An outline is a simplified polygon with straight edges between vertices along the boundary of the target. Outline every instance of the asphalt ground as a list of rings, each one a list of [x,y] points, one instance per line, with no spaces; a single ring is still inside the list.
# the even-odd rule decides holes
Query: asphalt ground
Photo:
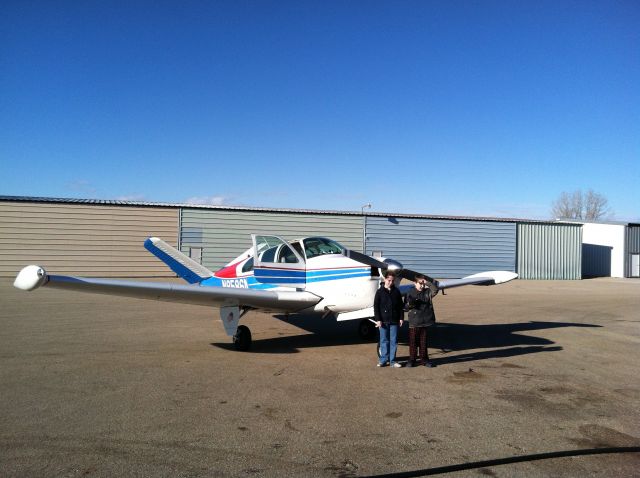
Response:
[[[252,329],[254,341],[251,352],[234,351],[219,322],[217,309],[43,289],[29,293],[16,290],[6,278],[0,284],[0,475],[9,476],[362,476],[426,470],[450,465],[521,456],[520,463],[487,466],[446,474],[453,477],[482,476],[640,476],[640,453],[618,453],[531,461],[532,454],[640,445],[640,281],[616,279],[577,281],[516,281],[496,287],[462,287],[435,298],[439,326],[430,337],[430,354],[437,368],[376,368],[375,344],[360,341],[355,322],[338,324],[331,320],[279,319],[253,312],[241,320]],[[405,328],[398,357],[408,356]]]

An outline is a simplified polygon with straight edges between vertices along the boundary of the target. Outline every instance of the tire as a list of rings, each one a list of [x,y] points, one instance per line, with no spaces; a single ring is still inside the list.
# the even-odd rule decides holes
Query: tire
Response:
[[[250,329],[243,325],[239,325],[237,329],[236,333],[233,337],[233,343],[236,350],[241,351],[245,351],[249,350],[252,341]]]
[[[368,319],[362,319],[358,326],[358,332],[361,338],[365,340],[372,340],[375,336],[376,328],[374,324]]]

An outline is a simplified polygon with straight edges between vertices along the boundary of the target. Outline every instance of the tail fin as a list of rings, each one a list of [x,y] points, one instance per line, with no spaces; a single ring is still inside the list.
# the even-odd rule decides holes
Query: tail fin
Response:
[[[198,283],[208,278],[213,276],[213,273],[203,266],[160,239],[156,237],[150,237],[144,242],[144,247],[154,255],[170,267],[176,274],[184,279],[191,284]]]

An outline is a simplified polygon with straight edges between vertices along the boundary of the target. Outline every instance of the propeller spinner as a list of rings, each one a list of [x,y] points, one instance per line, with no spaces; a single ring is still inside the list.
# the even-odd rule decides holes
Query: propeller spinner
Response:
[[[399,277],[404,278],[411,281],[415,281],[418,275],[422,275],[437,288],[437,281],[429,276],[404,268],[400,262],[392,259],[385,259],[381,261],[359,252],[347,249],[343,249],[343,254],[351,259],[373,267],[377,267],[382,271],[392,271]]]

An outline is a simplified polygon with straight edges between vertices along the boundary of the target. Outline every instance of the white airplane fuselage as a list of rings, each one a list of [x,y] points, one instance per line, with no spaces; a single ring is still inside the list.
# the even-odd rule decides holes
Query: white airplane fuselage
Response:
[[[300,312],[325,314],[328,310],[337,314],[365,309],[372,307],[375,294],[380,284],[380,278],[377,270],[348,258],[339,254],[328,254],[311,258],[307,260],[303,271],[296,271],[297,282],[292,286],[270,283],[257,279],[253,271],[242,272],[244,265],[253,257],[247,256],[242,256],[214,274],[214,276],[202,282],[201,286],[227,287],[279,291],[304,290],[323,298],[316,305]]]

